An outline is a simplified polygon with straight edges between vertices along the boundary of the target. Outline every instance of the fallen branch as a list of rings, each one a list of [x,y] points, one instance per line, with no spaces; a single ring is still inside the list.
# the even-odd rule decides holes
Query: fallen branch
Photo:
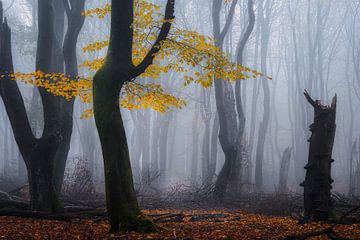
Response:
[[[15,217],[28,218],[43,219],[48,220],[69,221],[74,218],[79,219],[87,218],[104,217],[106,216],[106,213],[101,211],[97,211],[77,212],[69,213],[57,214],[53,214],[48,212],[32,211],[27,210],[9,209],[0,209],[0,216],[6,216]]]
[[[3,208],[17,208],[22,210],[26,210],[30,209],[30,205],[28,203],[14,200],[0,200],[0,209]]]
[[[185,215],[183,214],[172,214],[168,215],[162,216],[155,218],[154,217],[154,221],[157,222],[182,222],[185,217]]]

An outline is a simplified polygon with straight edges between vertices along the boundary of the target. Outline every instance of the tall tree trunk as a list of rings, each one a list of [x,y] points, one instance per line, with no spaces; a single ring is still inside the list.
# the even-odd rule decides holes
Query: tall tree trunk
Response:
[[[199,161],[199,156],[198,152],[199,146],[198,148],[199,132],[198,133],[199,125],[199,110],[200,112],[199,106],[200,108],[199,103],[196,102],[195,104],[193,120],[192,125],[192,151],[191,170],[191,176],[190,176],[192,184],[196,183],[198,171]]]
[[[160,139],[159,137],[160,133],[159,127],[159,114],[156,112],[154,112],[152,118],[152,122],[151,145],[151,164],[152,168],[155,172],[159,172],[159,147],[160,147],[159,143]]]
[[[219,79],[215,79],[215,93],[216,103],[219,119],[220,126],[219,135],[219,140],[225,156],[225,162],[218,176],[214,190],[214,198],[223,199],[225,195],[229,181],[232,167],[237,159],[237,147],[236,143],[237,127],[234,92],[230,83],[223,81]],[[230,27],[234,14],[237,0],[232,1],[229,15],[226,20],[225,26],[221,30],[220,15],[222,3],[222,0],[213,0],[213,11],[212,15],[213,21],[213,29],[215,41],[215,45],[222,50],[225,37]]]
[[[242,170],[241,169],[243,160],[242,157],[242,142],[245,129],[245,120],[246,122],[245,113],[243,107],[241,92],[241,83],[239,79],[235,84],[235,91],[236,109],[238,121],[237,140],[237,159],[234,163],[230,178],[230,187],[232,192],[237,193],[241,192],[240,185],[241,187],[241,174]],[[255,24],[255,16],[253,6],[253,0],[248,0],[248,8],[249,22],[245,32],[239,42],[237,52],[237,63],[243,65],[243,57],[245,48],[247,43],[254,28]]]
[[[214,119],[212,127],[211,138],[211,146],[210,155],[209,172],[208,176],[209,182],[212,182],[216,172],[217,164],[218,147],[219,137],[219,118],[217,113],[216,112]]]
[[[262,121],[259,127],[259,132],[256,151],[255,179],[255,187],[259,190],[261,190],[263,183],[263,171],[264,151],[264,147],[270,119],[270,91],[268,82],[266,78],[262,78],[262,85],[264,96],[264,112]],[[267,0],[265,4],[265,11],[262,13],[260,13],[261,30],[261,71],[263,74],[267,74],[267,54],[270,35],[270,17],[271,13],[270,4],[270,0]],[[263,10],[262,5],[259,9],[259,12]],[[264,13],[266,16],[264,17]]]
[[[160,184],[163,185],[164,183],[164,179],[166,179],[166,176],[168,168],[168,158],[167,160],[168,154],[168,149],[169,145],[168,140],[168,135],[170,124],[172,120],[173,116],[174,113],[171,112],[166,114],[166,115],[162,117],[162,123],[160,128],[159,145],[159,153],[160,173]]]
[[[284,150],[281,161],[280,166],[279,180],[278,191],[280,193],[285,193],[287,189],[288,175],[290,165],[291,153],[292,149],[289,147]]]
[[[201,167],[202,173],[202,182],[206,185],[210,184],[212,179],[211,180],[210,173],[210,148],[211,142],[210,144],[211,111],[210,95],[211,93],[209,90],[205,89],[201,89],[202,100],[203,102],[201,114],[203,122],[204,122],[204,132],[201,149],[201,159],[202,169]],[[217,141],[217,137],[216,135],[216,139]]]
[[[133,30],[132,26],[134,19],[134,0],[112,0],[111,31],[109,48],[104,66],[98,71],[94,77],[93,95],[95,119],[102,147],[105,171],[106,199],[107,208],[112,232],[132,230],[143,232],[155,231],[158,228],[151,221],[142,215],[135,194],[126,135],[120,110],[119,103],[120,91],[125,84],[142,74],[153,61],[156,53],[160,50],[161,42],[166,39],[171,27],[171,21],[174,17],[175,0],[168,0],[165,15],[165,20],[162,26],[157,39],[145,58],[138,66],[134,66],[132,60]]]
[[[6,21],[4,23],[2,13],[1,16],[1,45],[0,68],[1,74],[5,76],[0,83],[0,94],[4,102],[9,119],[14,133],[15,139],[18,145],[27,167],[30,193],[30,201],[31,209],[56,212],[63,211],[57,199],[52,181],[55,153],[59,145],[59,141],[61,132],[58,125],[59,113],[56,107],[56,98],[41,88],[39,92],[43,103],[44,111],[44,130],[41,138],[37,139],[32,133],[22,97],[16,82],[8,74],[13,72],[13,66],[11,50],[11,33]],[[51,73],[51,67],[53,35],[53,28],[52,1],[40,0],[38,5],[39,9],[39,33],[36,66],[36,70],[47,73]]]
[[[304,93],[308,101],[314,108],[314,123],[310,125],[310,130],[312,134],[309,140],[310,144],[309,151],[308,163],[305,167],[306,171],[305,181],[300,185],[304,187],[304,196],[305,218],[308,221],[317,221],[326,220],[329,218],[332,211],[331,196],[331,185],[333,181],[331,178],[331,165],[334,160],[332,158],[332,153],[335,135],[336,125],[336,108],[337,98],[335,94],[330,107],[322,105],[319,100],[314,101],[306,91]]]
[[[61,12],[65,9],[68,25],[64,42],[62,48],[61,55],[65,61],[65,74],[71,78],[76,79],[78,75],[78,65],[76,48],[79,34],[84,24],[85,18],[82,14],[84,12],[85,0],[72,0],[70,5],[68,1],[64,0],[60,7]],[[69,150],[73,127],[73,117],[74,103],[75,99],[68,100],[64,98],[58,98],[58,107],[61,114],[59,121],[62,134],[61,142],[55,156],[54,165],[54,173],[53,180],[56,193],[59,194],[61,190],[63,181],[66,162]],[[60,29],[57,41],[62,44],[62,30]],[[60,18],[60,23],[64,21],[62,16]]]
[[[350,160],[350,165],[349,184],[349,196],[352,197],[355,195],[356,191],[356,173],[357,169],[356,168],[359,154],[356,141],[353,142],[352,146]]]

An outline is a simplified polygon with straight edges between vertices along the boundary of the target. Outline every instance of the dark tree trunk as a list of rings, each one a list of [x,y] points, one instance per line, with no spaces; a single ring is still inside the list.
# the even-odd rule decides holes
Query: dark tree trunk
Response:
[[[127,79],[127,76],[116,74],[117,70],[111,68],[114,66],[105,66],[94,76],[94,108],[96,123],[102,147],[103,153],[105,172],[106,195],[108,215],[111,221],[111,231],[116,232],[120,230],[129,230],[148,231],[147,227],[143,229],[138,218],[141,213],[137,201],[134,189],[133,180],[128,150],[127,141],[119,106],[119,94],[123,84],[115,84],[118,88],[114,88],[114,84],[110,83],[115,81],[119,78]]]
[[[237,156],[237,151],[236,136],[237,124],[234,93],[231,84],[220,79],[215,79],[215,88],[216,106],[217,108],[220,126],[219,133],[219,140],[225,156],[225,162],[219,174],[215,184],[214,193],[214,197],[220,200],[224,198],[229,182],[231,170]],[[215,41],[215,45],[221,50],[223,47],[224,39],[231,25],[235,10],[237,0],[232,1],[229,15],[226,20],[225,26],[221,30],[220,15],[222,4],[222,0],[213,0],[213,11],[212,15],[213,21],[213,29]]]
[[[0,83],[0,94],[4,101],[8,116],[12,126],[15,138],[27,167],[31,202],[31,209],[36,210],[58,212],[63,210],[58,200],[56,194],[60,190],[72,129],[69,125],[72,121],[72,103],[68,103],[64,98],[54,96],[43,89],[39,89],[40,97],[42,102],[44,115],[44,128],[41,138],[36,138],[32,132],[25,109],[24,102],[16,82],[7,74],[13,72],[12,58],[11,53],[11,34],[6,22],[1,27],[1,73],[6,76]],[[53,10],[52,0],[39,0],[38,4],[39,20],[39,30],[36,65],[36,70],[46,73],[50,73],[56,70],[62,71],[61,65],[60,54],[54,50],[55,36]],[[75,41],[67,40],[67,45],[76,45],[77,33],[69,26],[75,22],[69,21],[69,25],[68,34],[73,36]],[[77,75],[77,71],[72,71],[70,66],[77,69],[76,55],[75,54],[75,63],[67,64],[67,73]],[[80,8],[74,13],[74,18],[76,14],[82,18],[81,13],[84,10]],[[71,105],[71,109],[66,109],[62,106],[67,104]],[[83,0],[76,3],[84,5]],[[71,53],[76,54],[76,50]],[[70,51],[74,50],[74,46]]]
[[[85,0],[70,0],[71,4],[65,0],[63,2],[63,7],[67,15],[68,25],[62,49],[62,55],[65,62],[65,74],[71,78],[75,79],[78,75],[78,64],[76,52],[77,43],[79,34],[84,24],[85,18],[81,13],[84,12]],[[67,100],[64,98],[58,98],[58,107],[61,114],[60,119],[59,119],[62,135],[61,141],[54,160],[54,173],[53,180],[56,193],[59,194],[61,190],[68,153],[70,149],[70,144],[73,127],[73,108],[75,99]],[[60,33],[57,41],[62,44],[62,36]]]
[[[18,145],[27,167],[29,184],[31,209],[36,210],[59,212],[62,209],[57,199],[52,182],[53,168],[53,161],[59,142],[58,114],[56,110],[55,98],[44,90],[40,90],[40,95],[42,99],[44,108],[44,131],[41,139],[36,139],[32,132],[26,112],[24,102],[16,82],[8,74],[13,72],[13,66],[11,50],[11,33],[6,21],[4,23],[2,13],[1,16],[1,45],[0,68],[1,74],[5,76],[0,82],[0,94],[4,102],[7,113],[14,133],[15,139]],[[36,69],[49,73],[51,69],[52,43],[52,27],[53,22],[51,1],[39,1],[39,33]]]
[[[305,90],[304,93],[308,101],[314,108],[314,123],[310,125],[310,130],[312,134],[309,140],[310,144],[309,151],[308,163],[305,167],[306,171],[305,181],[300,185],[304,187],[304,198],[305,216],[306,220],[311,221],[327,220],[329,218],[332,211],[331,196],[331,185],[333,181],[331,178],[331,164],[334,160],[332,158],[332,152],[335,135],[336,125],[336,110],[337,96],[333,98],[331,106],[322,106],[319,100],[314,101]]]
[[[291,153],[292,151],[290,147],[289,147],[284,150],[281,161],[279,177],[279,181],[278,192],[281,193],[285,193],[287,189],[288,175],[290,165]]]
[[[164,21],[156,41],[142,62],[138,66],[134,66],[132,60],[133,30],[131,27],[134,19],[134,0],[112,0],[111,31],[109,48],[104,66],[95,74],[93,91],[94,99],[94,109],[95,119],[102,147],[105,171],[106,199],[107,208],[112,232],[132,230],[143,232],[157,231],[157,227],[148,219],[142,215],[135,194],[126,135],[120,110],[119,103],[119,97],[122,86],[142,74],[153,61],[155,55],[160,49],[160,43],[166,39],[171,27],[171,21]],[[174,18],[174,0],[168,0],[165,15],[165,20],[169,20]]]
[[[237,143],[238,150],[237,151],[237,159],[234,164],[232,168],[230,180],[230,188],[232,192],[237,193],[241,193],[241,177],[243,160],[242,157],[242,142],[245,129],[245,122],[246,120],[244,111],[243,106],[241,92],[241,85],[242,83],[239,79],[235,84],[235,91],[236,109],[238,120]],[[247,6],[248,8],[249,23],[244,34],[240,40],[238,46],[237,59],[237,63],[243,65],[243,57],[245,48],[247,43],[254,28],[255,24],[255,16],[253,6],[253,0],[248,0]]]

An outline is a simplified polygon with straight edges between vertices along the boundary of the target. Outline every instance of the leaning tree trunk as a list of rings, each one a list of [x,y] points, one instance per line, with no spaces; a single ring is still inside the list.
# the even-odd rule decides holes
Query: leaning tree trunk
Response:
[[[334,160],[332,158],[332,152],[335,135],[336,126],[335,122],[336,118],[336,111],[337,95],[333,98],[331,106],[322,106],[319,100],[314,101],[306,91],[304,93],[308,101],[314,108],[314,123],[310,125],[310,130],[312,134],[309,140],[310,144],[308,160],[308,164],[305,166],[306,172],[305,181],[300,185],[304,187],[304,196],[305,220],[312,221],[326,220],[329,218],[332,211],[331,196],[331,185],[333,181],[331,178],[331,164]]]
[[[100,138],[104,159],[107,208],[111,224],[111,231],[128,230],[147,231],[146,226],[142,226],[138,218],[141,214],[136,197],[134,187],[129,155],[126,135],[119,107],[119,94],[123,84],[115,84],[118,88],[114,88],[110,80],[116,80],[122,76],[109,67],[105,66],[102,70],[98,72],[94,78],[94,109],[96,124]]]
[[[113,232],[132,230],[142,232],[157,231],[156,225],[142,214],[138,205],[134,188],[133,180],[126,134],[124,127],[119,104],[120,93],[123,86],[142,74],[153,62],[155,56],[161,48],[161,44],[167,37],[171,27],[171,20],[174,19],[174,12],[175,0],[168,0],[166,9],[164,22],[160,30],[158,37],[153,46],[140,64],[135,67],[132,61],[133,29],[132,27],[134,19],[134,0],[112,0],[111,21],[111,29],[109,49],[106,58],[105,63],[94,77],[93,86],[94,115],[103,153],[105,173],[106,197],[107,209],[111,227],[110,231]]]

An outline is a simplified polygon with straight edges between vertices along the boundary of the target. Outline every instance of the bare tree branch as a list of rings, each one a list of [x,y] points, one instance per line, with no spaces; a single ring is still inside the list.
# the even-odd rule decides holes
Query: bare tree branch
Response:
[[[134,78],[144,73],[148,66],[152,64],[156,54],[160,51],[162,42],[166,39],[170,31],[172,23],[172,21],[175,17],[174,13],[175,7],[175,0],[168,0],[167,3],[165,13],[164,21],[157,39],[148,53],[141,63],[136,67],[132,74],[131,78]]]

